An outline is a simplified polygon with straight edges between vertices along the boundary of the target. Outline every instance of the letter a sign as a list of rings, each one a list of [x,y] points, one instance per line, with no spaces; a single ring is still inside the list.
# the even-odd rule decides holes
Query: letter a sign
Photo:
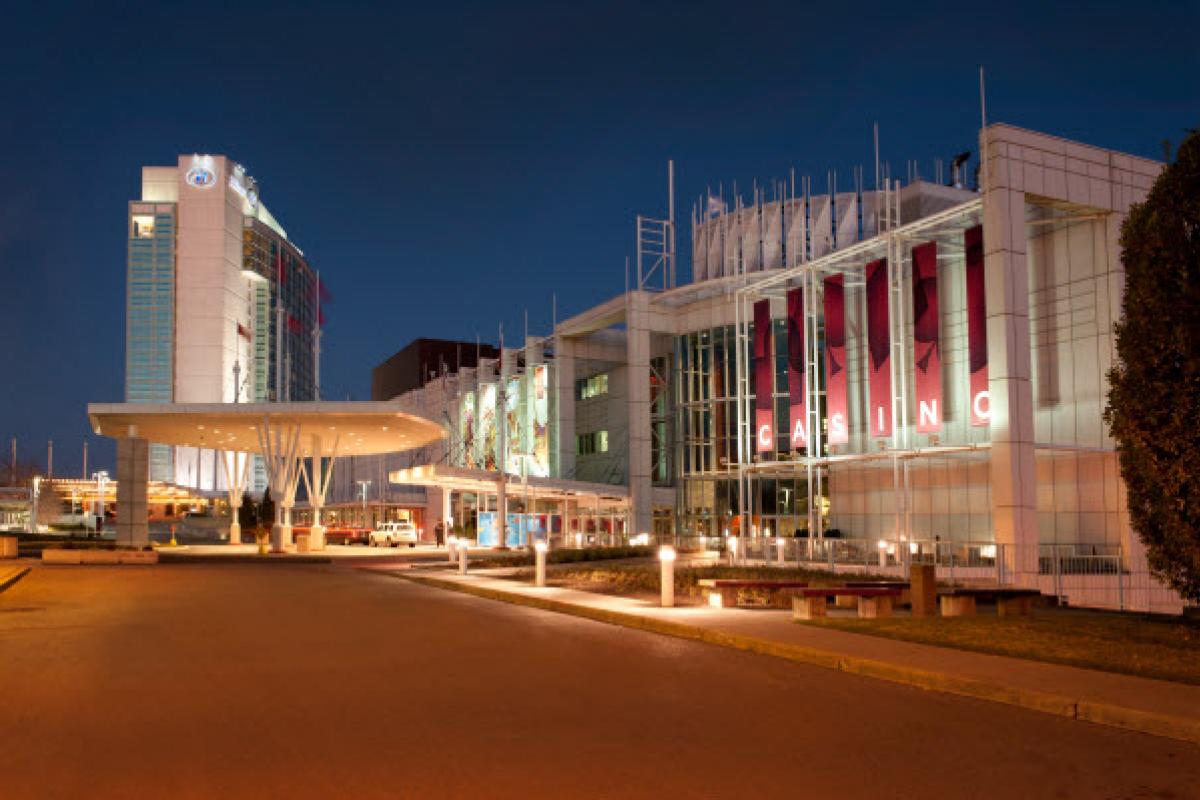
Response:
[[[789,391],[789,413],[791,429],[790,446],[792,450],[806,449],[808,444],[805,394],[806,388],[805,382],[807,361],[804,346],[804,301],[802,288],[793,288],[787,292],[787,362],[788,366],[787,375]]]

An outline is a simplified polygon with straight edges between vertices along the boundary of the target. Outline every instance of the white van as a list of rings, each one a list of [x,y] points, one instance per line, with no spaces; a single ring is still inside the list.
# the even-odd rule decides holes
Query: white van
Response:
[[[368,544],[373,547],[380,546],[388,546],[395,547],[401,544],[406,544],[410,547],[415,547],[419,539],[419,532],[412,522],[386,522],[370,532]]]

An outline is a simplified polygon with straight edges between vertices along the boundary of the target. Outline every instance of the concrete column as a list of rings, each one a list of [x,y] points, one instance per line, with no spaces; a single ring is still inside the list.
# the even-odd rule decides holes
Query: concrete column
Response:
[[[148,486],[149,442],[143,438],[117,438],[117,474],[116,543],[118,547],[141,548],[149,545],[148,524]]]
[[[574,350],[571,339],[561,335],[556,337],[555,346],[555,357],[553,366],[557,415],[555,422],[555,428],[557,432],[557,450],[554,474],[562,478],[574,478],[576,451],[575,398],[575,386],[576,374]]]
[[[652,509],[650,391],[650,331],[648,307],[648,295],[642,292],[632,292],[627,295],[626,335],[627,400],[628,409],[628,474],[630,491],[632,535],[652,532]]]
[[[310,503],[313,517],[310,529],[310,550],[324,550],[326,545],[325,536],[325,527],[322,523],[322,514],[323,504],[315,501],[310,498]]]
[[[1010,188],[1007,148],[989,140],[983,211],[990,414],[992,523],[997,544],[1012,546],[1014,573],[1019,584],[1034,581],[1038,569],[1033,401],[1032,397],[1028,275],[1024,192]],[[981,135],[991,138],[994,131],[989,130]]]
[[[284,538],[283,509],[279,500],[275,500],[275,519],[271,527],[270,540],[270,551],[276,553],[284,552]]]
[[[293,536],[292,503],[286,500],[281,505],[283,517],[282,532],[282,539],[283,547],[286,548],[293,545]]]
[[[229,543],[232,545],[237,545],[241,543],[241,528],[238,519],[238,515],[240,511],[241,501],[235,506],[231,505],[231,514],[232,520],[230,524],[229,537]]]
[[[500,477],[497,482],[498,489],[497,494],[497,547],[503,548],[506,547],[507,531],[507,480],[502,470]]]

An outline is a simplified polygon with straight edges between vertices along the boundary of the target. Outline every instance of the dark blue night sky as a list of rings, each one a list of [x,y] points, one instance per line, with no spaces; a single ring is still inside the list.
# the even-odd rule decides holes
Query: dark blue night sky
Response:
[[[28,5],[6,11],[0,31],[0,257],[0,437],[19,436],[22,459],[44,460],[46,439],[56,440],[55,474],[78,473],[87,402],[123,399],[126,202],[138,196],[142,164],[172,164],[180,152],[225,153],[244,163],[260,184],[263,200],[319,268],[334,294],[324,340],[323,387],[325,397],[366,399],[371,367],[416,336],[495,339],[498,324],[517,334],[527,307],[533,332],[547,331],[555,291],[561,318],[622,291],[636,213],[665,214],[665,164],[675,158],[681,212],[680,268],[689,274],[688,211],[707,187],[785,178],[792,167],[823,190],[827,170],[872,169],[871,123],[880,122],[883,156],[902,177],[911,158],[931,177],[933,159],[976,148],[979,64],[987,67],[989,118],[1154,158],[1200,121],[1200,3],[1166,3],[954,3],[917,11],[921,4],[527,3],[420,4],[427,10],[382,12],[366,4],[147,4]],[[92,465],[111,466],[112,447],[92,436]]]

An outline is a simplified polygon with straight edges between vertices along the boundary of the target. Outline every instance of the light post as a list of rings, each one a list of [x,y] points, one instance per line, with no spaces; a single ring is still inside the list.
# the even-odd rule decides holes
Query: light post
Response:
[[[661,607],[674,607],[674,565],[676,558],[676,552],[673,546],[665,545],[659,549],[658,555],[661,566],[660,582],[661,586]]]
[[[98,517],[96,528],[98,535],[103,527],[105,500],[106,485],[109,480],[109,475],[106,470],[101,470],[94,473],[92,477],[96,482],[98,499],[92,508]]]
[[[372,482],[371,480],[358,480],[357,483],[359,485],[360,489],[362,505],[362,511],[363,527],[367,528],[367,497],[368,489]]]
[[[40,483],[42,479],[40,476],[34,476],[32,480],[32,484],[31,503],[29,519],[29,533],[36,534],[38,524],[37,519],[40,494]]]
[[[538,587],[545,587],[546,583],[546,568],[547,552],[549,548],[548,543],[544,541],[538,541],[534,544],[536,565],[535,574],[535,585]]]
[[[463,575],[467,574],[468,548],[465,544],[458,548],[459,552],[459,574]]]

